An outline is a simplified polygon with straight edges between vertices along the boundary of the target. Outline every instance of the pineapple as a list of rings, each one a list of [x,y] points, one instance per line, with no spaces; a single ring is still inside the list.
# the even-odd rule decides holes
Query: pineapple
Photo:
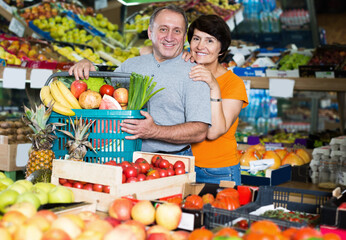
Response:
[[[63,126],[66,124],[60,123],[54,123],[46,124],[51,114],[53,105],[49,103],[47,110],[45,106],[42,104],[36,107],[36,111],[28,108],[24,105],[24,113],[22,117],[23,122],[27,125],[33,130],[33,134],[29,135],[29,139],[32,141],[32,145],[31,149],[29,153],[29,158],[28,163],[26,169],[26,178],[35,171],[41,169],[52,169],[52,161],[55,157],[54,153],[51,149],[53,145],[53,141],[58,137],[55,135],[53,135],[57,126]]]
[[[63,133],[69,137],[74,140],[70,140],[65,144],[68,149],[69,156],[69,160],[79,161],[83,161],[83,159],[87,152],[87,148],[91,149],[92,150],[96,153],[96,152],[92,145],[88,140],[88,138],[90,134],[88,131],[95,121],[96,120],[90,121],[85,120],[84,122],[81,116],[78,120],[77,116],[75,121],[70,120],[72,127],[74,131],[74,136],[70,131],[58,130]]]

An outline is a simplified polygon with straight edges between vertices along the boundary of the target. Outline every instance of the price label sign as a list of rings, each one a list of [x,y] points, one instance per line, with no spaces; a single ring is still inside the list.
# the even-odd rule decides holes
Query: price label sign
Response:
[[[26,73],[26,69],[6,67],[4,70],[3,77],[3,88],[20,89],[25,89]]]
[[[235,27],[234,17],[232,17],[226,22],[229,27],[231,31],[233,31]]]
[[[243,11],[238,11],[235,15],[235,19],[236,25],[239,25],[244,19],[243,15]]]
[[[0,0],[0,6],[4,8],[5,10],[11,14],[12,14],[13,11],[11,6],[10,6],[5,2],[2,0]]]
[[[274,97],[278,97],[289,98],[293,97],[293,91],[295,83],[295,81],[290,79],[269,79],[269,95]]]
[[[39,89],[43,87],[46,81],[49,77],[49,76],[53,74],[53,72],[52,70],[42,69],[32,69],[30,79],[30,87],[33,88]]]
[[[9,30],[16,34],[17,36],[22,37],[24,36],[25,28],[22,23],[15,18],[13,17],[11,20],[9,27]]]
[[[108,5],[107,0],[96,0],[95,3],[95,10],[100,10],[98,9],[106,8]]]

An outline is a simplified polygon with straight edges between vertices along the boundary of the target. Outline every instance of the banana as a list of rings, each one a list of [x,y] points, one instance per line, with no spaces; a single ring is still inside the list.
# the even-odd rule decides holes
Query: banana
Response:
[[[56,84],[62,94],[72,107],[74,109],[81,109],[81,107],[78,101],[71,92],[62,82],[58,81],[57,82]]]
[[[53,107],[53,111],[66,116],[73,116],[76,114],[71,109],[66,107],[55,101],[52,95],[51,96],[50,88],[47,86],[43,86],[40,92],[40,97],[42,102],[48,107],[49,103],[54,104]]]
[[[56,81],[52,81],[50,85],[50,90],[51,94],[56,102],[60,103],[61,105],[66,107],[67,108],[73,108],[71,104],[65,99],[64,95],[59,89],[56,83],[58,82]]]

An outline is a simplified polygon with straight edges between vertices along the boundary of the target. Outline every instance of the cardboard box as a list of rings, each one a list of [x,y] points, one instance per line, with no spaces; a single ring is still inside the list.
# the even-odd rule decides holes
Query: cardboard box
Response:
[[[185,183],[191,182],[195,182],[196,176],[194,169],[195,165],[193,156],[186,156],[163,154],[159,154],[164,158],[173,164],[179,160],[184,162],[186,174],[162,178],[146,181],[131,183],[126,183],[122,184],[122,168],[118,166],[104,165],[102,164],[54,159],[51,182],[54,184],[59,185],[59,178],[63,178],[68,179],[105,185],[110,186],[110,193],[97,192],[74,188],[71,188],[75,196],[75,201],[81,201],[96,202],[96,209],[100,211],[107,212],[110,205],[114,199],[124,196],[130,196],[137,199],[144,200],[151,200],[182,193]],[[155,153],[137,152],[133,152],[133,161],[141,157],[150,162]]]
[[[24,170],[29,157],[28,151],[31,146],[31,144],[8,144],[8,140],[7,136],[0,136],[0,170],[5,171],[15,171]]]

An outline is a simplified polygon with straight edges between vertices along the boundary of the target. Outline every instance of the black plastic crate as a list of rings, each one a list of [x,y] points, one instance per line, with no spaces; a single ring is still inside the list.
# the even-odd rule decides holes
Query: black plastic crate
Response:
[[[258,196],[255,202],[248,204],[233,211],[230,211],[213,207],[209,204],[205,205],[203,209],[204,213],[204,224],[209,230],[221,226],[233,226],[232,221],[238,218],[246,219],[249,223],[250,226],[252,222],[262,220],[269,220],[275,223],[283,230],[292,227],[300,227],[308,225],[304,222],[300,223],[270,218],[269,217],[257,216],[249,213],[252,212],[263,206],[273,204],[275,208],[282,207],[292,211],[296,211],[315,214],[319,214],[321,210],[321,206],[332,196],[330,192],[308,190],[288,188],[273,186],[260,186],[259,189]],[[307,201],[307,199],[315,199],[312,201]]]
[[[310,176],[310,168],[309,163],[306,164],[298,166],[292,166],[292,171],[291,180],[294,181],[310,183],[312,182],[312,180]]]
[[[343,229],[346,229],[346,220],[345,222],[346,216],[346,211],[344,210],[338,209],[338,208],[342,203],[346,202],[346,192],[344,192],[342,196],[339,198],[334,197],[330,198],[322,207],[321,210],[321,224],[335,227]]]

